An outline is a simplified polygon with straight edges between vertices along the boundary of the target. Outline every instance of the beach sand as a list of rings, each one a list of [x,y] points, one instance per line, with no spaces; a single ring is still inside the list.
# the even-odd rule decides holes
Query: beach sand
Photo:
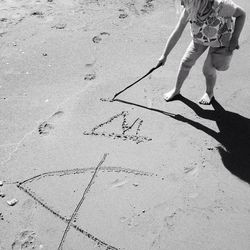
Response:
[[[250,66],[249,24],[247,20],[241,37],[240,50],[235,51],[230,70],[219,73],[213,105],[201,106],[196,103],[202,95],[205,87],[202,70],[203,55],[192,70],[183,88],[181,97],[174,101],[166,103],[161,96],[174,85],[180,60],[190,40],[190,32],[187,27],[180,41],[169,56],[165,66],[158,69],[141,81],[121,94],[112,102],[107,101],[124,88],[138,79],[156,65],[168,38],[178,19],[177,8],[172,0],[36,0],[1,0],[0,34],[1,44],[0,94],[0,250],[38,249],[49,250],[59,249],[72,250],[113,249],[136,250],[176,249],[181,250],[219,249],[224,250],[250,250],[250,152],[250,92],[248,75]],[[250,5],[247,0],[235,0],[249,13]]]

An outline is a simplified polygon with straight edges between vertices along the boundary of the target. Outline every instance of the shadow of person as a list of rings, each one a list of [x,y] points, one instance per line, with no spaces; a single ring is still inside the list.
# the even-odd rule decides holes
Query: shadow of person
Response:
[[[127,104],[136,106],[166,115],[173,119],[186,123],[201,131],[205,132],[219,142],[220,144],[217,148],[220,154],[223,163],[226,168],[233,174],[242,180],[250,184],[250,119],[233,112],[225,110],[214,98],[211,103],[214,109],[215,110],[205,110],[197,104],[186,98],[180,95],[174,99],[181,101],[189,107],[201,118],[211,120],[216,122],[219,131],[217,132],[200,123],[185,117],[181,115],[177,114],[170,113],[165,111],[153,108],[149,108],[145,106],[138,104],[129,102],[119,99],[114,100],[120,102]]]
[[[215,121],[219,130],[220,131],[216,132],[200,124],[199,125],[195,122],[189,120],[185,118],[184,121],[197,128],[202,130],[217,140],[221,144],[217,148],[221,156],[224,166],[233,174],[250,184],[250,119],[233,112],[225,110],[214,98],[211,103],[214,109],[215,110],[206,110],[202,109],[199,105],[184,97],[180,96],[178,99],[184,103],[194,111],[199,117]]]

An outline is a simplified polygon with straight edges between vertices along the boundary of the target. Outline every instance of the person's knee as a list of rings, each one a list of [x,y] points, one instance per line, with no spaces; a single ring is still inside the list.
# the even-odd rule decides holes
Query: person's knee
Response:
[[[232,58],[232,54],[230,53],[230,54],[226,55],[228,54],[222,55],[218,54],[217,56],[217,54],[213,54],[212,57],[212,64],[214,68],[218,71],[225,71],[229,68],[231,59]]]
[[[228,70],[229,66],[228,64],[214,64],[214,68],[218,71],[224,71]]]
[[[204,65],[202,70],[205,77],[211,77],[209,78],[213,77],[216,77],[216,69],[214,67],[210,66],[209,66],[205,64],[206,65]]]
[[[188,71],[193,67],[194,63],[192,60],[182,60],[181,64],[181,68]]]

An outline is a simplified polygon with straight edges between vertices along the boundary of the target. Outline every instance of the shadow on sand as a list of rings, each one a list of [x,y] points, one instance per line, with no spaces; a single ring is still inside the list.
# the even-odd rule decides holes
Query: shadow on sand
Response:
[[[151,108],[138,104],[119,99],[115,99],[114,101],[136,106],[142,108],[146,109],[166,115],[176,120],[187,123],[197,129],[202,131],[206,133],[218,141],[221,144],[217,148],[221,156],[223,164],[230,172],[238,177],[242,180],[250,184],[250,119],[233,112],[226,111],[214,98],[211,103],[214,109],[215,110],[206,110],[202,109],[199,105],[184,97],[180,95],[174,100],[178,100],[182,102],[192,109],[199,117],[210,120],[215,121],[218,127],[219,133],[197,122],[187,118],[181,115],[170,113],[159,109]]]

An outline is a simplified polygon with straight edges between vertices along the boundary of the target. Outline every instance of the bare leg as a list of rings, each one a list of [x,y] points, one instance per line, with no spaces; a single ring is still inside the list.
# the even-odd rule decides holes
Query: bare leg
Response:
[[[210,104],[212,99],[214,96],[214,88],[216,81],[217,76],[215,67],[213,66],[212,62],[212,58],[211,54],[208,54],[203,67],[203,73],[205,77],[206,81],[206,89],[205,93],[199,101],[199,103],[204,105],[208,105]]]
[[[166,101],[171,101],[176,95],[180,94],[181,86],[182,88],[183,83],[187,77],[190,71],[190,68],[187,68],[182,64],[180,67],[177,78],[176,84],[174,88],[168,92],[163,95],[165,96],[163,96]]]
[[[192,41],[191,42],[184,55],[181,62],[178,73],[177,78],[177,80],[174,88],[163,95],[164,99],[167,101],[172,101],[174,97],[180,93],[181,88],[191,69],[195,63],[198,58],[202,55],[207,48],[208,47],[200,44],[197,44]]]

